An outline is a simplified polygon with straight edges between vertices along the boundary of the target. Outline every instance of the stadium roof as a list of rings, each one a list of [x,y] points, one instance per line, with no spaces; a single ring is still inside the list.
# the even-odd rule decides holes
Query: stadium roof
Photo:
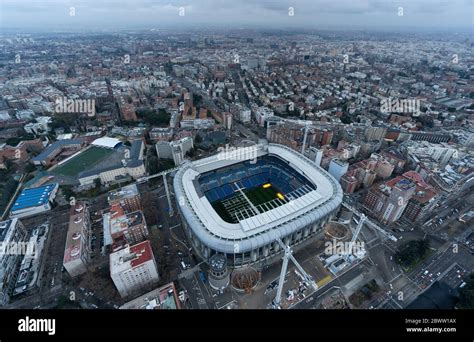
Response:
[[[254,216],[242,220],[238,223],[229,223],[224,221],[215,211],[208,199],[202,194],[198,194],[195,184],[198,176],[205,172],[238,163],[244,160],[223,160],[216,155],[183,165],[176,175],[174,181],[174,186],[177,198],[181,197],[186,199],[180,206],[183,214],[191,228],[201,241],[219,251],[226,253],[234,253],[235,247],[234,243],[238,240],[240,251],[252,249],[266,245],[325,217],[335,210],[341,204],[343,194],[340,186],[333,177],[307,158],[285,146],[273,144],[266,145],[259,145],[257,155],[262,156],[266,154],[273,155],[288,162],[290,166],[314,184],[316,188],[285,204]],[[249,159],[254,159],[252,155]]]
[[[100,147],[109,148],[113,149],[114,148],[118,146],[121,142],[119,139],[107,137],[102,137],[97,139],[92,142],[92,145]]]
[[[43,205],[48,203],[50,199],[50,194],[58,187],[58,183],[49,184],[44,186],[33,188],[23,190],[23,191],[17,199],[12,208],[12,212],[23,209],[31,207],[35,207]]]
[[[138,160],[140,158],[140,154],[143,143],[143,141],[141,140],[135,140],[131,143],[130,154],[130,159],[134,160]]]

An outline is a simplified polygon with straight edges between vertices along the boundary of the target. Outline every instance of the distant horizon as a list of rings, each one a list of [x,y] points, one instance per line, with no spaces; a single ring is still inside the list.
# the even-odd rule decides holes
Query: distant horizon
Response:
[[[303,0],[284,1],[264,0],[257,1],[247,0],[138,0],[133,2],[121,0],[83,0],[79,2],[59,0],[3,0],[0,5],[1,33],[16,31],[32,31],[44,33],[61,31],[72,32],[129,31],[133,30],[170,29],[182,30],[193,29],[229,29],[310,30],[404,32],[458,32],[473,33],[474,6],[471,0]]]
[[[137,33],[150,33],[154,32],[158,33],[163,32],[174,31],[177,33],[185,33],[193,30],[197,33],[202,33],[207,31],[214,30],[218,33],[222,32],[241,31],[270,32],[293,33],[302,33],[302,34],[323,32],[346,33],[354,33],[395,34],[399,33],[406,34],[468,34],[472,35],[472,29],[463,27],[454,28],[402,27],[320,27],[296,27],[260,26],[256,25],[224,27],[220,25],[208,25],[194,24],[196,25],[184,26],[182,25],[178,26],[170,25],[158,27],[147,26],[139,27],[120,28],[112,27],[103,28],[95,27],[74,28],[66,27],[48,28],[8,27],[1,27],[0,37],[15,34],[31,35],[40,34],[92,34]]]

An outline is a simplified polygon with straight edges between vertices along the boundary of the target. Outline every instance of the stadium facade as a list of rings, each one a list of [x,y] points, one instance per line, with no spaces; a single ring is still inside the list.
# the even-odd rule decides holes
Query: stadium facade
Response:
[[[277,240],[281,239],[285,244],[296,246],[307,240],[319,236],[325,224],[336,215],[342,202],[343,193],[341,187],[332,176],[309,159],[285,146],[274,144],[261,144],[253,146],[253,154],[247,149],[244,155],[237,153],[220,153],[200,160],[184,163],[174,176],[174,189],[183,224],[196,252],[205,260],[216,253],[225,254],[229,267],[241,267],[259,263],[279,255],[282,251]],[[269,187],[276,196],[268,198]]]

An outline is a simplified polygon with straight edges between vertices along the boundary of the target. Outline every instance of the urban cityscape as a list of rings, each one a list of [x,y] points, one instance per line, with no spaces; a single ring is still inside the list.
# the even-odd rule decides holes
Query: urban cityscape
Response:
[[[1,5],[0,68],[0,305],[2,317],[15,308],[29,313],[78,311],[106,309],[121,312],[151,309],[190,310],[288,310],[304,310],[389,311],[432,310],[472,310],[474,306],[474,63],[472,25],[473,3],[441,1],[430,9],[427,1],[334,1],[281,3],[269,1],[158,1],[76,1],[7,1]],[[456,321],[425,325],[425,332],[456,333]],[[17,327],[19,332],[38,331],[29,317]],[[163,11],[152,23],[153,11]],[[442,15],[438,27],[431,21]]]

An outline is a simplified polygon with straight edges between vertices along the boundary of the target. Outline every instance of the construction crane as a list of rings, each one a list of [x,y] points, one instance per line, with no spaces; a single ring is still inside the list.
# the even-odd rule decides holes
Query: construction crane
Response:
[[[283,291],[284,280],[287,270],[290,259],[295,265],[300,272],[304,280],[315,290],[319,289],[317,285],[314,281],[312,277],[308,275],[302,267],[297,261],[292,254],[291,248],[283,243],[280,238],[276,240],[284,251],[282,267],[279,279],[278,287],[276,296],[273,302],[273,307],[280,308],[282,291]]]
[[[343,201],[342,205],[353,212],[355,214],[359,216],[360,218],[358,225],[354,234],[351,243],[351,247],[353,243],[357,238],[362,228],[364,223],[368,224],[368,226],[369,226],[380,233],[387,238],[395,242],[399,241],[398,240],[394,235],[390,233],[383,229],[367,218],[367,216],[358,211],[358,210],[347,203]]]

